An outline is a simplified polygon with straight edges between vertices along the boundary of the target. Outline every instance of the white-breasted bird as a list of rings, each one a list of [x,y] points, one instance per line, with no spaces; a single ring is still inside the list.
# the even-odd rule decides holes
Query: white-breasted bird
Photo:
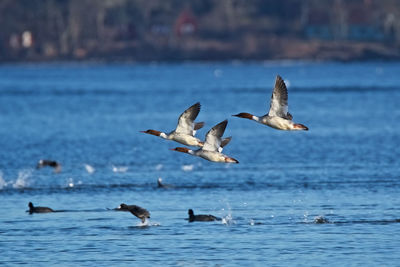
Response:
[[[204,126],[204,122],[195,123],[194,121],[198,115],[200,111],[201,106],[199,102],[198,102],[193,105],[187,109],[180,115],[176,129],[169,133],[166,133],[155,130],[150,129],[146,131],[142,131],[140,132],[158,136],[164,139],[176,141],[177,142],[189,146],[194,146],[201,147],[205,144],[201,140],[195,137],[196,131]],[[228,144],[231,139],[230,137],[225,138],[221,144],[221,148]]]
[[[276,129],[281,130],[293,131],[298,130],[309,130],[305,125],[293,122],[292,119],[292,115],[288,111],[288,92],[285,84],[282,78],[278,75],[277,75],[274,88],[272,93],[269,112],[265,115],[260,117],[253,115],[249,113],[240,113],[232,116],[249,119],[269,126]]]
[[[206,139],[203,147],[197,150],[192,150],[188,148],[184,147],[177,147],[170,150],[186,153],[191,155],[200,157],[207,160],[214,162],[233,163],[239,163],[237,160],[224,154],[220,153],[221,142],[221,138],[226,128],[228,121],[224,119],[224,121],[211,128],[206,135]]]

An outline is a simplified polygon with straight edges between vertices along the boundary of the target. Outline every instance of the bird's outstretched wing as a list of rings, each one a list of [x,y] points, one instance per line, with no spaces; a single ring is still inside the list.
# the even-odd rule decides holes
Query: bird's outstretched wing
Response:
[[[272,94],[270,104],[270,108],[268,114],[270,116],[276,116],[281,117],[285,119],[292,120],[292,116],[288,111],[288,93],[287,88],[282,78],[278,75],[277,75],[274,88]]]
[[[212,128],[210,129],[206,135],[206,139],[204,145],[202,149],[204,150],[213,151],[217,151],[218,153],[218,150],[221,145],[221,138],[223,135],[227,125],[228,122],[226,119]]]
[[[175,132],[183,134],[192,135],[193,137],[194,133],[195,127],[194,121],[198,115],[200,111],[201,106],[199,102],[198,102],[193,105],[184,111],[180,116],[178,120],[178,123]]]

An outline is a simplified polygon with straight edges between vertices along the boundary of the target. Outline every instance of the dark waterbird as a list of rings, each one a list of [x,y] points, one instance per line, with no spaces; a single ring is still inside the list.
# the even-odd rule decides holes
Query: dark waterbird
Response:
[[[162,178],[158,178],[157,183],[158,188],[162,188],[166,189],[173,188],[174,186],[170,184],[166,184],[162,182]]]
[[[323,216],[316,216],[314,219],[314,223],[318,224],[322,224],[329,223],[331,222],[326,218]]]
[[[140,219],[141,219],[142,223],[144,223],[148,217],[149,219],[150,217],[150,212],[145,209],[139,206],[135,205],[127,205],[123,203],[115,210],[124,211],[128,211],[132,213],[132,214]]]
[[[39,169],[47,166],[50,167],[54,168],[54,172],[57,173],[61,172],[61,164],[56,161],[51,160],[47,160],[41,159],[38,163],[36,168]]]
[[[30,201],[28,205],[29,207],[29,212],[30,214],[35,213],[45,213],[54,212],[54,210],[50,208],[46,207],[42,207],[38,206],[39,207],[34,207],[33,203],[31,202]]]
[[[189,222],[200,221],[214,221],[221,220],[221,218],[216,217],[212,215],[201,215],[203,214],[198,215],[194,215],[194,213],[192,209],[189,209],[188,212],[189,217],[188,220]]]

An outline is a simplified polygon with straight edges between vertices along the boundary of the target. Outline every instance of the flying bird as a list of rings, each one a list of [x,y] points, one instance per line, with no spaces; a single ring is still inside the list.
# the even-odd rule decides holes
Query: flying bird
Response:
[[[261,117],[256,116],[249,113],[240,113],[232,116],[249,119],[269,126],[276,129],[281,130],[293,131],[298,130],[308,130],[308,128],[302,124],[292,122],[293,117],[288,111],[288,92],[285,84],[282,78],[278,75],[277,75],[274,88],[272,93],[269,112],[265,115]]]
[[[191,155],[200,157],[213,162],[234,163],[239,163],[237,160],[224,154],[220,153],[221,143],[221,139],[224,132],[226,128],[228,121],[224,119],[224,121],[211,128],[206,135],[206,139],[203,147],[197,150],[192,150],[188,148],[184,147],[177,147],[170,150],[186,153]]]
[[[145,209],[139,206],[135,205],[127,205],[123,203],[115,210],[124,211],[128,211],[141,220],[143,224],[145,222],[147,218],[150,218],[150,212]]]
[[[47,166],[50,167],[54,168],[54,172],[57,173],[61,172],[61,164],[55,161],[51,160],[46,160],[40,159],[37,165],[37,169],[39,169]]]
[[[201,106],[199,102],[198,102],[193,105],[187,109],[180,115],[176,129],[169,133],[166,133],[155,130],[150,129],[145,131],[140,131],[143,133],[149,134],[161,137],[161,138],[175,141],[184,145],[201,147],[205,144],[201,140],[195,137],[196,131],[200,129],[204,126],[204,122],[200,122],[196,123],[194,121],[197,117],[200,111]],[[221,144],[221,148],[228,144],[231,138],[225,138]]]
[[[198,102],[193,105],[187,109],[180,115],[176,129],[169,133],[166,133],[155,130],[150,129],[146,131],[141,131],[141,132],[161,137],[161,138],[178,142],[185,145],[192,146],[202,146],[202,141],[195,137],[196,130],[200,129],[204,126],[204,122],[195,123],[194,121],[198,115],[200,111],[201,106],[199,102]]]

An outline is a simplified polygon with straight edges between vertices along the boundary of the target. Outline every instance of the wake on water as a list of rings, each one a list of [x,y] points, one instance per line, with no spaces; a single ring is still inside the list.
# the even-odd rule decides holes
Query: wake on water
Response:
[[[141,222],[141,221],[134,227],[144,227],[142,228],[146,227],[157,226],[161,226],[161,224],[156,222],[149,222],[151,221],[146,218],[144,222]]]

